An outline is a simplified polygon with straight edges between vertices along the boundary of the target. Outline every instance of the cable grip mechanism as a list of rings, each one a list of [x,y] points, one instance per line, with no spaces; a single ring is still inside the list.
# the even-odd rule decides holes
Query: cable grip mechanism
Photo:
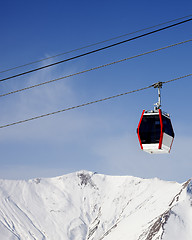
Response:
[[[162,88],[163,82],[158,82],[153,85],[155,87],[153,88],[158,88],[158,102],[154,104],[154,111],[158,110],[159,108],[160,110],[161,104],[161,93],[160,89]]]

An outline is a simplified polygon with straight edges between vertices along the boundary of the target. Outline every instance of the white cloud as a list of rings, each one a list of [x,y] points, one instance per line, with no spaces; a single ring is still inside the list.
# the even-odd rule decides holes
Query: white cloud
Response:
[[[1,116],[0,125],[6,125],[4,124],[15,122],[33,117],[52,112],[71,106],[77,101],[77,97],[70,84],[71,78],[70,81],[65,80],[61,80],[56,82],[45,85],[27,90],[23,92],[5,97],[5,98],[2,104],[2,110],[4,114]],[[3,137],[0,141],[5,141],[5,139],[21,139],[27,136],[34,137],[34,135],[39,133],[39,136],[43,138],[43,136],[46,138],[50,136],[51,137],[54,131],[58,132],[60,125],[60,130],[65,129],[67,132],[69,128],[67,126],[72,124],[77,125],[72,119],[75,116],[71,116],[66,114],[62,119],[59,115],[63,113],[51,116],[21,124],[16,125],[1,129],[1,133]],[[27,76],[25,81],[22,79],[17,79],[23,81],[23,85],[18,88],[21,88],[35,84],[41,82],[56,78],[56,74],[52,74],[58,70],[56,69],[52,70],[51,68],[45,70],[36,72],[31,76]],[[64,71],[59,75],[62,76],[67,75],[70,71]],[[53,117],[55,121],[51,121]],[[58,72],[57,75],[58,78]]]

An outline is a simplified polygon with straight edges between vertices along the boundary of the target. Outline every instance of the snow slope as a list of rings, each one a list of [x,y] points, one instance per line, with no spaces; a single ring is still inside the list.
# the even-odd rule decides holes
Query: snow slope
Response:
[[[143,179],[127,176],[110,176],[102,175],[86,171],[80,171],[78,172],[50,179],[37,179],[25,181],[0,180],[0,240],[26,240],[30,239],[45,240],[149,240],[192,240],[192,186],[190,180],[183,184],[172,182],[168,182],[157,179]]]

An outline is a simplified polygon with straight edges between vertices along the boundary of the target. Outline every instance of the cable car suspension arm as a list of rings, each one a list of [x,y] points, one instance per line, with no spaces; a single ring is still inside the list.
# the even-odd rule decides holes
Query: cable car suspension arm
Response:
[[[155,105],[154,110],[156,110],[160,109],[161,105],[161,93],[160,89],[162,88],[163,82],[157,82],[159,83],[155,83],[154,86],[153,84],[154,88],[158,88],[158,102],[153,105]]]

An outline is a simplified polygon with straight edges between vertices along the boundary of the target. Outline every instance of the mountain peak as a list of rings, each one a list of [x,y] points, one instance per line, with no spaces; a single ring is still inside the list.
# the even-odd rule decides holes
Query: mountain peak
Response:
[[[145,179],[127,176],[110,176],[99,174],[84,170],[54,178],[42,179],[38,178],[28,181],[11,181],[1,180],[0,189],[0,239],[4,240],[9,239],[18,239],[22,240],[31,239],[46,240],[50,239],[83,240],[153,240],[161,239],[166,240],[180,239],[191,240],[192,232],[190,223],[192,219],[191,214],[191,204],[190,200],[187,196],[191,196],[192,190],[192,182],[190,180],[183,184],[163,181],[159,179]],[[174,232],[182,238],[175,238]],[[176,225],[176,230],[172,230]]]

